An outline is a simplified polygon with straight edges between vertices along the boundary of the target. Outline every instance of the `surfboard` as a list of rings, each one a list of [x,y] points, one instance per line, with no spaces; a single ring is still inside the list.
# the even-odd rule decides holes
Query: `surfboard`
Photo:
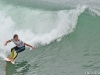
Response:
[[[7,61],[9,61],[13,64],[15,64],[15,60],[14,62],[12,61],[8,58],[3,58]]]

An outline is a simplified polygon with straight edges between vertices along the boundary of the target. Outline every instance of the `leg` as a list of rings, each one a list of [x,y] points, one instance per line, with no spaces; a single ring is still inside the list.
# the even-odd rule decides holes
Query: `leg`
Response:
[[[11,50],[11,54],[12,56],[11,61],[15,61],[13,60],[19,55],[17,54],[25,50],[25,46],[24,46],[20,48],[16,46],[17,47],[12,48]],[[16,54],[15,52],[16,50]]]
[[[15,53],[13,57],[14,60],[18,55],[18,53]]]
[[[14,50],[15,52],[14,48],[12,51],[11,49],[11,58],[13,58],[14,54]]]
[[[19,48],[16,46],[12,48],[11,51],[11,58],[15,57],[14,56],[14,51]]]
[[[15,53],[17,49],[20,49],[16,46],[12,48],[11,51],[11,58],[8,58],[12,61],[14,61],[14,60],[18,55],[18,53]]]
[[[18,55],[19,54],[14,51],[14,56],[10,59],[13,63],[15,59]]]

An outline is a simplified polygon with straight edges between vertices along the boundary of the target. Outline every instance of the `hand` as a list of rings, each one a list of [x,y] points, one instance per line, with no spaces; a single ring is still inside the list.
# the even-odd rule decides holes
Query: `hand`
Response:
[[[31,48],[34,49],[36,48],[32,46]]]
[[[6,46],[8,44],[6,43],[3,45]]]

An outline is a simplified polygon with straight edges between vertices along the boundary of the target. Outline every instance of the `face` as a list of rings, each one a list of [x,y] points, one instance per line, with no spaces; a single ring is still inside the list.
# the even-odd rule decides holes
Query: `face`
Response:
[[[18,41],[18,36],[17,36],[13,39],[16,41]]]

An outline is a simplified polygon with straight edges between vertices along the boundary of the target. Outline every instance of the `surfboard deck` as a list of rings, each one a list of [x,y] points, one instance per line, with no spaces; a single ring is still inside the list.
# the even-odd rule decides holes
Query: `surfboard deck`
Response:
[[[15,60],[13,63],[9,58],[3,58],[7,61],[9,61],[13,64],[15,64]]]

